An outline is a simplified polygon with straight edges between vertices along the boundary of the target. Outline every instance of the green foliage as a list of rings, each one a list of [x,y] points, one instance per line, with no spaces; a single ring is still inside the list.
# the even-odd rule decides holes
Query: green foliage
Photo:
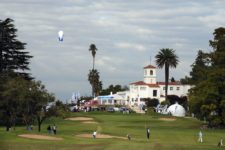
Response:
[[[146,102],[147,107],[155,107],[159,104],[159,100],[154,98],[153,99],[147,98],[145,100],[144,98],[145,104]]]
[[[123,87],[120,85],[114,85],[116,86],[112,85],[109,85],[109,87],[105,89],[103,89],[100,93],[100,95],[109,95],[112,91],[112,93],[116,93],[121,91],[125,91],[129,89],[128,88],[127,86],[123,86]]]
[[[170,103],[169,101],[163,101],[159,104],[164,105],[168,105],[169,107]]]
[[[175,53],[175,50],[167,48],[163,49],[162,48],[156,56],[155,55],[156,61],[156,63],[159,68],[163,68],[164,66],[165,70],[165,98],[167,99],[168,86],[169,78],[169,68],[176,68],[176,67],[178,63],[179,62],[178,57]]]
[[[210,60],[209,54],[202,52],[204,51],[199,50],[197,55],[197,59],[196,57],[195,61],[192,65],[192,71],[190,73],[191,78],[189,79],[190,83],[195,84],[196,84],[203,81],[207,79],[207,74],[208,76],[207,72],[210,70],[211,66],[208,64],[210,64],[209,60]]]
[[[180,97],[176,95],[168,95],[167,98],[168,103],[169,101],[169,105],[175,104],[176,102],[181,105],[187,110],[188,104],[187,97],[186,96],[182,96]]]
[[[63,104],[61,101],[57,101],[56,100],[55,105],[51,106],[48,110],[47,112],[48,116],[54,116],[56,117],[67,118],[65,117],[69,116],[69,114],[70,110],[68,105],[67,104]]]
[[[223,27],[222,27],[215,29],[215,30],[213,34],[214,34],[214,40],[210,40],[209,43],[212,48],[213,48],[214,52],[210,53],[211,58],[212,62],[212,65],[216,67],[223,68],[225,68],[225,43],[224,45],[225,41],[225,28]]]
[[[0,93],[1,93],[1,101],[0,103],[1,113],[3,117],[4,122],[3,123],[7,126],[7,130],[11,125],[15,125],[16,121],[24,110],[23,106],[25,101],[26,101],[28,95],[28,91],[27,85],[28,87],[28,81],[20,77],[16,77],[18,78],[4,78],[6,79],[4,85],[3,83],[3,88]]]
[[[200,51],[199,52],[194,64],[192,66],[192,71],[190,74],[192,83],[196,85],[190,92],[190,108],[192,112],[196,114],[197,117],[202,118],[206,118],[210,126],[225,126],[224,117],[224,106],[223,101],[225,98],[225,60],[225,32],[225,28],[219,28],[215,29],[214,36],[214,40],[210,40],[210,44],[214,51],[207,53]]]
[[[27,51],[24,51],[26,43],[23,43],[16,39],[17,35],[16,34],[17,30],[14,25],[13,22],[13,20],[9,18],[8,18],[4,20],[5,21],[0,20],[0,74],[5,73],[9,74],[10,72],[14,72],[14,73],[29,79],[31,78],[28,73],[26,73],[23,71],[30,70],[28,66],[29,64],[30,58],[32,58]]]
[[[0,113],[2,117],[3,123],[7,128],[8,129],[9,127],[18,123],[17,120],[21,120],[27,125],[31,125],[36,117],[38,119],[38,123],[41,125],[42,121],[47,117],[46,108],[48,104],[48,103],[53,102],[55,98],[54,98],[53,94],[49,94],[45,88],[44,85],[42,85],[40,81],[28,81],[21,77],[12,78],[8,77],[10,78],[4,78],[6,79],[4,83],[0,92],[1,97],[0,106],[1,110]]]
[[[95,57],[97,49],[95,45],[96,44],[91,44],[89,50],[90,51],[91,51],[93,57]],[[93,67],[93,69],[94,69],[94,68]]]
[[[184,77],[186,78],[181,78],[180,81],[180,83],[185,85],[186,84],[191,84],[190,79],[190,77],[186,76]]]
[[[92,87],[92,96],[98,96],[99,94],[102,89],[102,81],[101,83],[99,73],[97,69],[92,69],[91,71],[90,69],[88,76],[88,80],[90,83]]]
[[[92,94],[93,98],[94,96],[98,96],[100,92],[102,89],[102,81],[100,81],[99,71],[98,73],[97,69],[95,69],[95,59],[96,51],[98,50],[95,44],[91,44],[89,48],[89,51],[91,51],[93,59],[93,67],[91,71],[90,69],[88,76],[88,80],[90,83],[92,87]]]

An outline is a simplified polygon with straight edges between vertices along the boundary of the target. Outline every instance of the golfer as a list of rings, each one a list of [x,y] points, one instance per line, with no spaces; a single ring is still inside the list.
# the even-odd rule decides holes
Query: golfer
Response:
[[[203,142],[203,135],[201,131],[200,130],[199,135],[198,142],[202,142],[201,143]]]
[[[95,140],[97,133],[95,130],[93,133],[93,137]]]
[[[149,140],[150,136],[150,128],[147,128],[147,137]]]

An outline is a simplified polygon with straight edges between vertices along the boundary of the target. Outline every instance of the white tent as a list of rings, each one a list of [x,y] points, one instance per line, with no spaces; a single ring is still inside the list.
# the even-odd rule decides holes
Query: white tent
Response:
[[[184,108],[182,107],[184,106],[182,106],[177,103],[174,104],[168,107],[170,108],[167,109],[167,113],[173,115],[171,116],[184,117],[186,112]]]

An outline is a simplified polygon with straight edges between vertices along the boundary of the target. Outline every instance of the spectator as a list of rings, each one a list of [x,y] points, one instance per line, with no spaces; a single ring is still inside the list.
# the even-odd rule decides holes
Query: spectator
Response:
[[[53,130],[53,132],[56,136],[56,125],[54,124],[52,128]]]

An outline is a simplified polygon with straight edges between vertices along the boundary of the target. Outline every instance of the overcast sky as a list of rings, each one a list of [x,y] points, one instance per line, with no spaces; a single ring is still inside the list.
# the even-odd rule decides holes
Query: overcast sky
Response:
[[[175,50],[179,58],[180,62],[176,69],[170,70],[170,76],[178,80],[189,74],[191,69],[190,65],[194,62],[198,50],[211,51],[208,41],[213,38],[213,33],[214,29],[225,25],[225,0],[219,0],[140,0],[1,0],[0,5],[0,20],[4,20],[8,17],[13,19],[18,31],[18,39],[23,42],[27,43],[26,49],[33,57],[30,66],[32,75],[38,80],[41,80],[49,92],[55,93],[57,98],[63,100],[70,99],[73,92],[79,91],[84,96],[91,95],[91,87],[87,79],[89,70],[92,69],[92,56],[88,49],[90,44],[94,43],[98,49],[96,56],[96,68],[100,73],[100,79],[102,80],[104,89],[111,84],[129,85],[132,82],[143,80],[143,67],[149,64],[155,65],[155,56],[161,48],[171,48]],[[164,81],[164,70],[157,70],[157,77],[158,81]],[[64,42],[59,42],[57,38],[59,29],[64,31]]]

